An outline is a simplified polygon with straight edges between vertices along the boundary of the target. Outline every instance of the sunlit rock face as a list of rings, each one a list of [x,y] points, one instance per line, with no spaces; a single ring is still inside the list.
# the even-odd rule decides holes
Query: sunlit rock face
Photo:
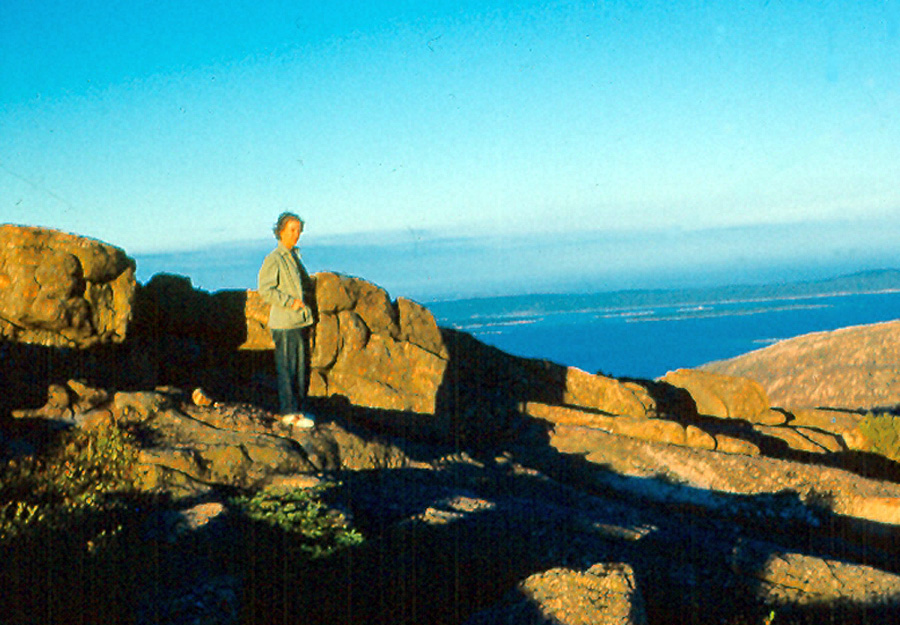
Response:
[[[315,276],[315,302],[319,316],[312,335],[310,394],[315,395],[343,395],[355,405],[428,414],[435,413],[438,394],[448,363],[448,353],[434,318],[428,310],[414,302],[401,298],[394,302],[384,290],[361,279],[330,273],[320,273]]]
[[[787,339],[770,346],[734,358],[704,365],[704,370],[753,379],[762,384],[774,405],[812,408],[825,407],[848,410],[885,408],[900,404],[900,319],[889,322],[844,328],[828,332],[818,332]]]
[[[135,288],[135,263],[122,249],[91,239],[44,228],[4,225],[0,227],[0,338],[49,346],[82,348],[104,343],[120,343],[125,339],[132,313],[131,309]]]

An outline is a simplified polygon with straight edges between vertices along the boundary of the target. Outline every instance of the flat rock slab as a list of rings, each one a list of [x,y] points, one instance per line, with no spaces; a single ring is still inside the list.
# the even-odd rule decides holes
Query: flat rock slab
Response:
[[[532,575],[521,582],[502,604],[475,615],[466,621],[466,625],[492,625],[496,623],[514,623],[518,625],[542,625],[546,623],[555,623],[561,625],[645,625],[647,621],[642,597],[636,586],[634,573],[629,565],[621,563],[603,563],[595,565],[584,571],[562,568],[556,568]]]
[[[557,425],[550,432],[550,445],[560,452],[581,456],[590,463],[604,469],[593,472],[595,480],[659,501],[694,503],[714,507],[732,505],[719,496],[777,494],[794,499],[798,515],[808,516],[804,509],[825,505],[831,513],[884,524],[900,525],[900,484],[868,479],[841,469],[763,457],[721,453],[650,442],[616,436],[591,428]]]

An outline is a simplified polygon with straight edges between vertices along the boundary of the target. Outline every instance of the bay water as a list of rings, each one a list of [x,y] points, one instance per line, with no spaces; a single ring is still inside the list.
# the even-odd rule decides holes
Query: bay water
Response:
[[[890,292],[740,300],[725,299],[686,304],[669,304],[661,291],[658,305],[648,296],[641,305],[579,308],[529,309],[520,297],[473,300],[463,307],[454,302],[436,302],[430,305],[440,324],[470,333],[483,342],[515,355],[545,359],[591,372],[621,377],[657,378],[672,370],[729,358],[770,345],[779,340],[808,333],[892,320],[900,317],[900,292]]]

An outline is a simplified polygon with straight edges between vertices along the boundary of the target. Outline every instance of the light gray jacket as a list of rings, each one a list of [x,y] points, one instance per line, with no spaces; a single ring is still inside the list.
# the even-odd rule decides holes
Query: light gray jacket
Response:
[[[258,275],[258,290],[263,300],[271,305],[268,326],[273,329],[292,329],[311,326],[314,322],[308,299],[304,297],[304,284],[309,284],[309,277],[298,256],[297,261],[289,249],[279,242],[275,250],[269,253],[264,260]],[[290,309],[294,298],[304,302],[305,306],[297,311]]]

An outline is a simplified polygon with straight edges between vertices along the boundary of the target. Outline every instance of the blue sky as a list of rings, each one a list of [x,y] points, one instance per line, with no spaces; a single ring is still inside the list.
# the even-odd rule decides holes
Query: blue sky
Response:
[[[4,0],[0,10],[0,221],[48,226],[97,237],[137,255],[267,237],[276,213],[291,208],[306,217],[308,242],[390,231],[426,241],[432,236],[568,236],[575,233],[699,232],[813,224],[856,224],[855,234],[900,232],[900,7],[898,2],[442,2],[240,2]],[[885,242],[885,259],[897,258],[897,247]],[[585,262],[606,261],[600,251]]]

